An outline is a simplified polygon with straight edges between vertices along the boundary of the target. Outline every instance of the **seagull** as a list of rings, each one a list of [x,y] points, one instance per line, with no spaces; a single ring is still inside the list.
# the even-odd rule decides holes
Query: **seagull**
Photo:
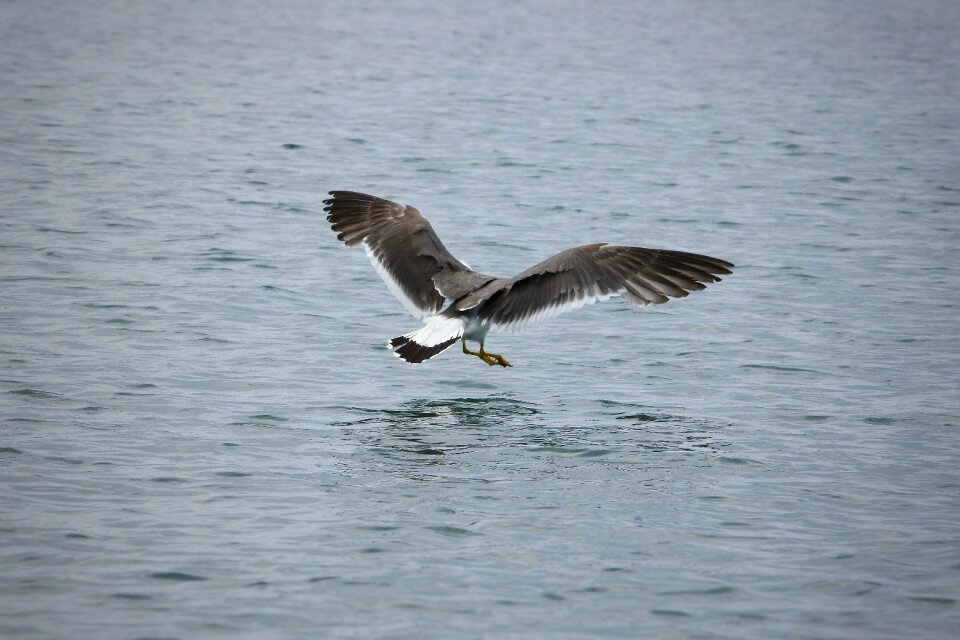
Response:
[[[484,343],[489,330],[515,330],[617,295],[638,306],[660,304],[705,288],[705,283],[721,281],[717,274],[731,274],[732,263],[708,256],[677,251],[594,243],[566,249],[513,277],[505,278],[478,273],[447,251],[427,219],[416,208],[365,194],[349,191],[329,191],[330,198],[323,201],[327,219],[340,240],[350,247],[362,244],[370,260],[392,292],[414,316],[424,321],[424,327],[390,340],[388,344],[398,357],[411,364],[420,364],[461,341],[463,354],[475,356],[490,366],[512,367],[502,355],[485,352]],[[478,351],[468,349],[467,340],[480,344]]]

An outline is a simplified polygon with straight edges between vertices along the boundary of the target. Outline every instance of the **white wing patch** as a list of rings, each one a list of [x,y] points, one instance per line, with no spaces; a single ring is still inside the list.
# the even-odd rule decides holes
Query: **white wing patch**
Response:
[[[594,293],[584,295],[574,300],[548,305],[530,314],[522,316],[505,323],[491,322],[491,327],[499,331],[511,332],[520,330],[580,308],[586,305],[606,300],[614,296],[624,294],[626,288],[622,288],[617,291],[604,294]]]
[[[412,315],[420,320],[424,320],[434,314],[438,310],[431,308],[420,308],[417,303],[406,294],[399,282],[395,279],[386,266],[373,251],[365,240],[363,246],[368,258],[388,288]]]

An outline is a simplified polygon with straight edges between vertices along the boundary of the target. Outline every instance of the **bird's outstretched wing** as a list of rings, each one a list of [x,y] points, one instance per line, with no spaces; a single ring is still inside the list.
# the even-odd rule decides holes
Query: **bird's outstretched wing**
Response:
[[[458,297],[483,278],[453,256],[444,246],[425,217],[415,208],[365,194],[347,191],[331,191],[329,199],[324,200],[327,219],[340,239],[349,247],[362,243],[374,265],[391,290],[413,315],[422,319],[440,311],[446,301]]]
[[[690,291],[705,289],[705,284],[719,281],[717,274],[729,274],[733,264],[713,257],[676,251],[609,245],[600,243],[572,248],[559,253],[516,276],[487,300],[480,313],[481,319],[500,329],[514,329],[538,322],[618,294],[637,306],[664,303],[671,298],[686,297]]]

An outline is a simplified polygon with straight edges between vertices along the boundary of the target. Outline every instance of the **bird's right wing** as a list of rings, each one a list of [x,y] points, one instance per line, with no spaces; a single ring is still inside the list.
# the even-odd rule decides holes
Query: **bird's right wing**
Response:
[[[466,265],[455,258],[444,246],[425,217],[415,208],[365,194],[347,191],[330,191],[331,198],[324,200],[327,219],[340,240],[350,247],[362,243],[370,259],[390,289],[413,315],[422,319],[440,312],[446,300],[460,295],[458,291],[446,290],[444,284],[450,280],[451,274],[464,274],[465,279],[474,274]]]
[[[480,312],[482,319],[501,329],[515,329],[547,319],[618,294],[637,306],[665,303],[671,298],[686,297],[690,291],[705,289],[704,283],[719,282],[718,274],[729,274],[733,264],[723,260],[707,256],[676,251],[609,245],[601,243],[577,247],[563,251],[512,278],[507,285],[490,297]]]

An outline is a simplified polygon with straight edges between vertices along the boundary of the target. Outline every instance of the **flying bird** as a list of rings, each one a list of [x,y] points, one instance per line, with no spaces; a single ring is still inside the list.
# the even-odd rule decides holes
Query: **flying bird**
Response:
[[[513,277],[505,278],[478,273],[452,255],[444,246],[426,218],[415,208],[369,195],[348,191],[330,191],[324,210],[336,236],[350,248],[361,243],[384,281],[410,312],[425,323],[423,327],[388,341],[395,355],[409,363],[422,363],[461,341],[463,353],[477,357],[489,365],[512,366],[502,355],[486,352],[483,345],[490,329],[517,329],[617,295],[638,306],[663,303],[705,288],[705,283],[721,281],[717,274],[729,274],[733,264],[721,259],[685,252],[594,243],[567,249]],[[480,344],[477,351],[468,350],[467,340]]]

